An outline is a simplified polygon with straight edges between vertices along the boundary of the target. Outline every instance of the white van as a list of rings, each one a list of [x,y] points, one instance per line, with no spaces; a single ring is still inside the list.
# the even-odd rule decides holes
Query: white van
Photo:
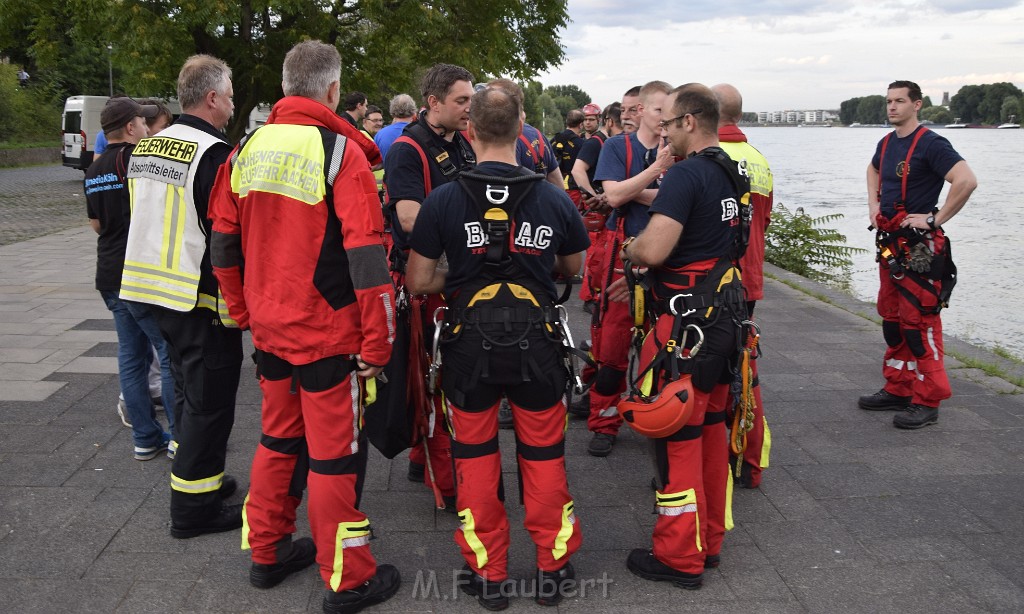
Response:
[[[79,96],[70,96],[65,103],[62,120],[62,162],[64,166],[86,170],[93,160],[96,138],[101,131],[100,114],[109,97],[105,96]]]

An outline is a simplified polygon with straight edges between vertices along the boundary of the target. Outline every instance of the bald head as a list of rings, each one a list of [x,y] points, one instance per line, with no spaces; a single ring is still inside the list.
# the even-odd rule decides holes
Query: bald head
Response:
[[[719,104],[720,125],[733,125],[738,124],[742,117],[742,98],[740,93],[737,88],[730,84],[723,83],[716,85],[711,88]]]

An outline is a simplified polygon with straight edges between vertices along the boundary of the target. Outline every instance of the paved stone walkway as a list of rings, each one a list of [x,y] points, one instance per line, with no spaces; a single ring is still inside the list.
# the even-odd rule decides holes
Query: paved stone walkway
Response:
[[[756,310],[764,335],[761,371],[773,442],[771,465],[759,490],[737,490],[734,503],[735,529],[727,535],[720,568],[708,572],[703,590],[692,592],[636,579],[623,565],[629,549],[649,545],[652,516],[651,467],[644,441],[625,428],[612,455],[600,460],[585,453],[589,437],[583,421],[569,421],[567,463],[585,542],[574,561],[580,578],[591,580],[586,594],[562,602],[558,611],[587,613],[692,611],[709,612],[1022,612],[1024,602],[1024,395],[1007,383],[950,360],[955,397],[943,406],[939,425],[911,432],[893,429],[890,414],[858,411],[855,397],[879,388],[880,329],[865,317],[872,308],[772,267],[765,298]],[[109,315],[92,286],[95,234],[81,226],[0,247],[0,605],[0,611],[24,613],[77,612],[319,612],[323,587],[312,567],[267,592],[252,588],[247,582],[248,562],[236,532],[180,541],[168,536],[169,461],[162,457],[145,463],[132,460],[130,434],[116,416],[116,338]],[[452,589],[452,570],[462,565],[451,535],[458,525],[454,516],[432,510],[430,493],[405,479],[406,456],[390,461],[372,451],[363,507],[375,525],[375,556],[399,567],[405,581],[397,597],[370,612],[481,612],[478,604]],[[259,395],[251,363],[244,366],[235,428],[229,445],[228,470],[245,486],[259,431]],[[532,547],[522,526],[522,509],[511,495],[508,503],[513,529],[510,573],[518,579],[532,574]],[[1000,358],[950,339],[950,350],[995,364]],[[507,492],[516,493],[514,459],[504,459]],[[509,611],[540,611],[531,599],[517,599]],[[577,304],[571,311],[578,339],[586,321]],[[501,432],[503,450],[514,449],[510,431]],[[818,299],[787,285],[801,286],[818,294]],[[0,171],[0,188],[6,192],[6,171]]]

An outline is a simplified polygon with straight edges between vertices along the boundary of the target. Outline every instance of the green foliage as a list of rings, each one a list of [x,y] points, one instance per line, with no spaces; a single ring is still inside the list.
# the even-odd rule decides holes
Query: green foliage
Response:
[[[34,141],[51,141],[59,137],[61,111],[47,101],[46,96],[42,89],[31,85],[25,88],[18,87],[17,67],[10,65],[0,65],[0,143]]]
[[[870,124],[885,124],[887,120],[885,105],[885,96],[879,95],[871,95],[862,97],[856,97],[843,101],[840,105],[840,121],[844,124],[849,125],[853,123]]]
[[[577,109],[592,101],[590,95],[575,85],[556,85],[550,86],[544,89],[556,99],[563,97],[567,97],[572,100],[566,110]]]
[[[525,99],[524,104],[524,109],[527,115],[526,121],[549,136],[562,131],[565,126],[565,117],[570,110],[580,108],[591,100],[590,95],[575,85],[556,85],[544,87],[538,82],[532,81],[523,85]]]
[[[779,202],[773,206],[771,223],[765,233],[765,260],[785,269],[808,278],[844,288],[848,287],[852,264],[851,255],[865,250],[845,245],[846,236],[833,229],[823,226],[842,218],[842,214],[831,214],[813,218],[798,208],[794,213]]]
[[[195,53],[208,53],[223,59],[232,67],[236,112],[228,134],[236,139],[244,130],[249,112],[259,103],[271,103],[280,98],[281,67],[285,53],[298,41],[314,38],[336,45],[342,56],[342,89],[365,91],[372,102],[385,104],[395,93],[406,92],[419,99],[419,76],[437,61],[463,65],[481,81],[488,75],[507,75],[523,81],[564,60],[564,50],[555,33],[567,24],[567,0],[247,0],[238,3],[221,0],[169,2],[162,0],[35,0],[31,2],[0,2],[0,52],[16,60],[32,58],[29,73],[53,72],[54,96],[107,92],[107,42],[112,42],[115,90],[135,95],[173,95],[177,74],[184,59]]]
[[[920,113],[920,119],[934,122],[936,124],[947,124],[952,123],[955,118],[949,110],[940,106],[933,106],[926,109],[922,109]]]
[[[997,124],[1007,120],[1009,115],[1016,115],[1021,118],[1020,101],[1024,94],[1021,90],[1011,83],[1005,82],[991,84],[963,86],[950,100],[950,109],[955,117],[959,117],[966,123]],[[1013,100],[1007,99],[1017,99],[1017,109],[1013,111]]]

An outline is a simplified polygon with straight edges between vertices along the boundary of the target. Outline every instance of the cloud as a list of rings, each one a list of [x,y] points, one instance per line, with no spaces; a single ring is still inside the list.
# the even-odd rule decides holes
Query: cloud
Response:
[[[793,66],[820,65],[828,64],[831,59],[831,55],[825,55],[823,56],[805,56],[798,58],[781,57],[773,59],[771,63]]]
[[[942,11],[950,13],[958,13],[974,11],[1001,10],[1014,7],[1020,4],[1020,0],[932,0],[931,5]]]
[[[660,0],[632,3],[624,3],[619,0],[569,0],[569,14],[575,25],[607,24],[610,16],[614,16],[618,25],[633,27],[659,27],[673,23],[690,23],[718,19],[748,19],[825,14],[845,9],[849,3],[839,0],[770,0],[754,3],[743,0],[702,0],[683,2],[675,0]]]

